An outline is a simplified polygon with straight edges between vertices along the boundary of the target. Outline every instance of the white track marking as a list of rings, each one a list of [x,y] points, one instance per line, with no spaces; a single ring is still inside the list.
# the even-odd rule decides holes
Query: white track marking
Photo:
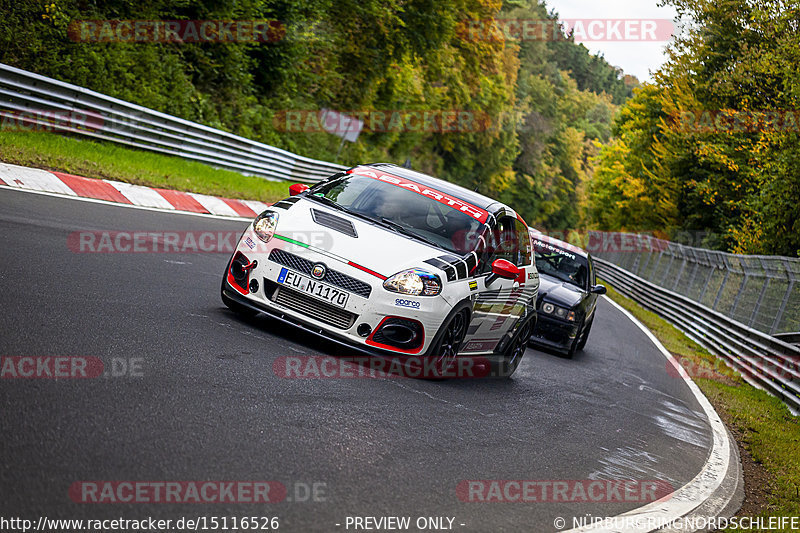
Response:
[[[631,523],[637,519],[643,524],[649,522],[659,524],[667,524],[686,515],[713,497],[725,478],[729,468],[731,445],[726,428],[711,404],[693,381],[688,377],[678,361],[671,355],[651,332],[628,311],[606,296],[605,299],[621,312],[645,334],[675,369],[677,374],[681,377],[694,395],[707,417],[712,431],[713,444],[708,457],[701,471],[688,483],[664,498],[617,516],[617,523],[624,525],[627,518]],[[596,527],[590,526],[572,529],[567,533],[612,531],[621,533],[651,531],[658,528],[647,529],[628,527],[622,527],[609,530],[600,523]]]
[[[263,202],[250,200],[239,200],[246,205],[251,209],[257,214],[261,213],[265,210],[271,206]]]
[[[213,214],[235,217],[239,216],[238,213],[221,199],[216,197],[195,193],[187,193],[196,200],[208,211]]]
[[[146,207],[152,207],[169,210],[175,210],[175,207],[156,191],[150,188],[116,181],[104,180],[120,192],[124,196],[135,205]]]
[[[34,190],[44,191],[72,196],[77,196],[75,192],[71,189],[55,175],[49,172],[43,170],[2,163],[0,163],[0,178],[11,187]]]
[[[100,204],[117,207],[170,214],[210,218],[220,220],[243,222],[249,222],[253,220],[252,217],[241,217],[237,215],[236,217],[222,216],[212,214],[181,211],[174,209],[165,209],[127,204],[92,198],[75,196],[67,196],[63,194],[15,187],[4,186],[0,185],[0,190],[4,189],[61,198]]]

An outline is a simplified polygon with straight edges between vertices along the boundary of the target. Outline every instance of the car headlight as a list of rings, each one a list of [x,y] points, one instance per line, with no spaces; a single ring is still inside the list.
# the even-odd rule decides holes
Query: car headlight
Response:
[[[575,311],[564,308],[553,304],[548,302],[543,302],[540,309],[543,313],[556,316],[556,317],[572,322],[576,321],[576,315]]]
[[[390,277],[384,282],[383,286],[387,291],[416,296],[435,296],[439,294],[442,286],[440,278],[436,275],[421,269],[410,269],[398,273]]]
[[[278,213],[271,211],[263,211],[253,222],[253,228],[257,236],[264,242],[268,242],[273,236],[277,227],[278,217]]]

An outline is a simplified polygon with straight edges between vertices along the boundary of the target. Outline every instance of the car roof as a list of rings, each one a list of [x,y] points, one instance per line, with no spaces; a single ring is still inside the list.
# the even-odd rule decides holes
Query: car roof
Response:
[[[544,233],[534,228],[529,228],[531,236],[552,245],[571,252],[588,259],[590,255],[585,250],[569,243],[547,235]]]
[[[358,165],[362,167],[373,167],[390,174],[413,181],[464,201],[493,213],[504,207],[513,210],[509,207],[502,203],[473,191],[447,181],[436,178],[426,174],[392,164],[388,163],[373,163],[375,164]]]

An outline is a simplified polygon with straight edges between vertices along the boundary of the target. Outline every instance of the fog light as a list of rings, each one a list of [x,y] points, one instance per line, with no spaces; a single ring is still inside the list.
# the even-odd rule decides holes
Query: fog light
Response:
[[[363,323],[358,326],[357,331],[358,334],[363,337],[367,337],[371,334],[372,329],[370,325],[366,323]]]

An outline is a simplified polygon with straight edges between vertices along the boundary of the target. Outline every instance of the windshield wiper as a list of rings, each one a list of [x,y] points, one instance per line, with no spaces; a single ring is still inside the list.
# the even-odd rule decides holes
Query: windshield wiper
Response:
[[[403,234],[422,241],[428,244],[447,251],[449,251],[441,245],[433,241],[410,230],[408,227],[381,216],[380,222],[389,227]]]

